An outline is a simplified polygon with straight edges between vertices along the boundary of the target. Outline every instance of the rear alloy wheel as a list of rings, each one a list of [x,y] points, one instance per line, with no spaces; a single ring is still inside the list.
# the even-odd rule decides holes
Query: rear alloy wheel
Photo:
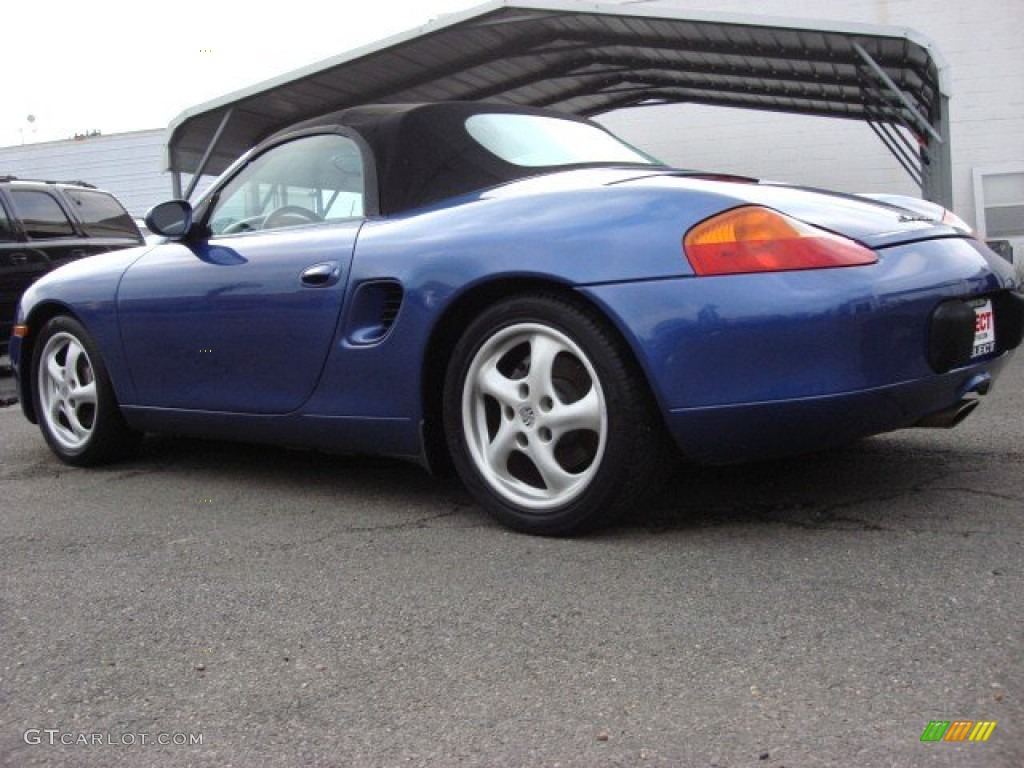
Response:
[[[46,324],[36,342],[33,360],[33,393],[35,410],[44,438],[59,458],[70,464],[83,466],[97,464],[120,457],[136,444],[139,436],[127,427],[120,412],[99,351],[81,324],[69,317],[57,316]]]
[[[636,374],[618,339],[590,312],[557,296],[539,295],[511,299],[483,313],[468,328],[449,365],[445,389],[445,430],[455,466],[477,500],[509,527],[530,533],[553,535],[578,534],[612,520],[653,487],[663,464],[661,432],[644,383]]]

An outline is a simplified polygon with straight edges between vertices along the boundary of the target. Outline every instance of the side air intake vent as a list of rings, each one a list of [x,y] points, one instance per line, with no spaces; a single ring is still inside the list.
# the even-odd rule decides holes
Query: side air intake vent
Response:
[[[356,290],[350,312],[346,337],[349,342],[356,345],[367,345],[377,343],[386,337],[398,319],[404,296],[404,290],[399,282],[391,280],[379,280],[361,284]]]
[[[388,332],[398,316],[402,303],[404,292],[399,284],[387,284],[384,295],[383,306],[381,316],[381,324],[385,334]]]

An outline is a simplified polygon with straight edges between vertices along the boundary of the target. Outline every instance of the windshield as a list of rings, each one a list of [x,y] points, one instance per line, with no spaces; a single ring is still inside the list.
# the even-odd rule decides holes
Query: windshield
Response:
[[[523,167],[559,166],[596,163],[662,165],[658,161],[623,142],[604,130],[588,123],[539,115],[493,113],[473,115],[466,120],[466,128],[469,134],[487,150],[506,162]]]

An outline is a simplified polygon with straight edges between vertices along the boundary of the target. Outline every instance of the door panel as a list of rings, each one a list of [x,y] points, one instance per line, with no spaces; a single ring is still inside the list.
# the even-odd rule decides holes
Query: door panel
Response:
[[[347,221],[218,237],[188,247],[177,242],[160,245],[133,265],[125,274],[118,293],[119,322],[140,405],[201,410],[273,414],[293,411],[307,399],[316,385],[337,327],[353,249],[361,220]],[[327,263],[334,269],[328,279],[311,284],[303,279],[303,273]]]

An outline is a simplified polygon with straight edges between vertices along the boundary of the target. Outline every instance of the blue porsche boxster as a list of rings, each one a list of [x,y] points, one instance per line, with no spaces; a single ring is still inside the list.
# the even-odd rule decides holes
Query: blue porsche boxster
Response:
[[[302,123],[264,141],[235,163],[194,206],[178,199],[154,207],[146,223],[167,242],[84,259],[35,282],[21,302],[10,349],[24,409],[60,460],[89,466],[124,456],[147,431],[409,457],[433,468],[453,466],[480,504],[514,529],[541,534],[576,534],[613,519],[637,504],[669,469],[675,453],[699,462],[732,462],[818,450],[908,426],[953,426],[977,405],[1022,339],[1024,297],[1014,272],[950,213],[922,201],[878,200],[667,167],[591,122],[552,111],[482,103],[363,106]]]

